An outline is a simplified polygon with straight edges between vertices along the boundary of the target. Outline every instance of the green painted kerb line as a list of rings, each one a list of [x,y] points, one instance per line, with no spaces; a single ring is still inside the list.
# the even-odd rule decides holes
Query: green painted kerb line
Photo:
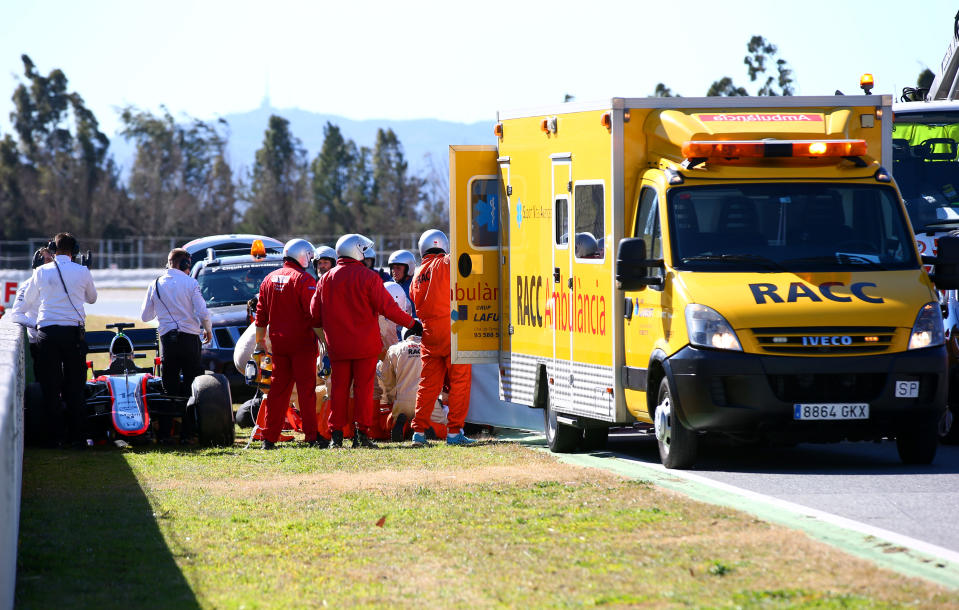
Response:
[[[679,471],[668,471],[659,466],[620,458],[611,453],[597,454],[554,454],[561,462],[581,466],[600,468],[634,479],[648,480],[655,484],[684,494],[698,501],[730,507],[756,516],[764,520],[802,531],[814,538],[854,555],[874,562],[885,568],[910,576],[922,578],[952,589],[959,589],[959,554],[916,540],[794,504],[733,487],[722,483],[710,482],[696,474]]]

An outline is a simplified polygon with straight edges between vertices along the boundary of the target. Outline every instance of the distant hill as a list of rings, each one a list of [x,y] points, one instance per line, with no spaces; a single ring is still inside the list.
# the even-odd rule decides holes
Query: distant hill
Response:
[[[264,103],[261,107],[246,113],[230,114],[223,117],[230,126],[229,156],[234,171],[251,168],[255,157],[255,151],[261,147],[270,115],[275,114],[289,120],[291,131],[301,141],[311,161],[319,153],[324,139],[323,129],[327,121],[337,125],[345,138],[354,140],[360,146],[374,147],[377,129],[392,128],[402,144],[412,174],[422,174],[429,168],[424,156],[431,154],[435,165],[443,172],[448,163],[448,146],[452,144],[491,144],[495,142],[493,134],[494,120],[466,124],[432,119],[400,120],[382,119],[354,120],[339,116],[315,113],[295,108],[287,109],[275,109]],[[116,135],[111,142],[111,149],[115,160],[127,172],[133,163],[133,146]]]

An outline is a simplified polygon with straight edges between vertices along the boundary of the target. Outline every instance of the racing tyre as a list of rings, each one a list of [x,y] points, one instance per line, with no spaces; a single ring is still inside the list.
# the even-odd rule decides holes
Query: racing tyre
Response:
[[[196,412],[198,434],[201,443],[207,445],[228,446],[234,443],[234,426],[230,388],[227,378],[221,374],[205,374],[195,378],[191,390],[191,397],[187,409],[192,405]]]
[[[587,428],[583,430],[582,446],[585,451],[591,451],[605,449],[608,438],[609,429],[605,427],[600,428]]]
[[[24,402],[24,442],[29,445],[34,445],[41,444],[44,440],[44,407],[42,387],[39,383],[30,383],[25,387]]]
[[[959,422],[956,421],[956,416],[953,407],[949,406],[943,413],[938,423],[938,436],[940,444],[949,445],[954,445],[959,444]]]
[[[676,415],[667,377],[663,377],[660,382],[654,417],[654,425],[661,461],[664,467],[672,469],[689,469],[696,461],[698,440],[695,432],[686,428]]]
[[[902,463],[909,465],[926,465],[932,462],[936,454],[939,434],[938,421],[934,420],[928,421],[921,420],[914,423],[908,428],[897,435],[896,440],[897,449]]]
[[[245,402],[239,407],[236,413],[235,418],[236,425],[242,428],[252,428],[255,424],[262,398],[256,397]]]
[[[546,439],[549,447],[552,452],[559,453],[567,453],[575,451],[580,441],[582,433],[578,428],[561,423],[557,421],[557,413],[553,410],[550,399],[547,399],[547,405],[544,411]]]

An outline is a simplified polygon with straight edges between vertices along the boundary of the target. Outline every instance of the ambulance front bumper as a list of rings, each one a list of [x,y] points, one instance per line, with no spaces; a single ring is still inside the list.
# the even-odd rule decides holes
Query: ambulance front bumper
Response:
[[[704,349],[687,346],[664,362],[681,422],[690,429],[772,437],[793,441],[871,440],[894,435],[904,424],[922,418],[938,418],[945,408],[947,389],[947,360],[945,346],[888,354],[848,357],[783,357]],[[796,419],[797,406],[812,405],[859,405],[868,404],[868,418],[819,420]]]

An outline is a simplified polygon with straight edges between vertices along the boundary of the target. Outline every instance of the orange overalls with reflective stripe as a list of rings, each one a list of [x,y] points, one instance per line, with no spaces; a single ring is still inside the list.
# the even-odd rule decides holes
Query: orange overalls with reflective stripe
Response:
[[[416,270],[410,291],[414,306],[423,326],[423,334],[421,346],[423,368],[419,385],[417,390],[415,412],[412,427],[415,432],[424,432],[430,427],[432,412],[446,380],[449,384],[448,434],[456,434],[461,431],[469,406],[471,379],[471,364],[451,364],[451,322],[450,255],[430,254],[424,257],[421,266]]]

